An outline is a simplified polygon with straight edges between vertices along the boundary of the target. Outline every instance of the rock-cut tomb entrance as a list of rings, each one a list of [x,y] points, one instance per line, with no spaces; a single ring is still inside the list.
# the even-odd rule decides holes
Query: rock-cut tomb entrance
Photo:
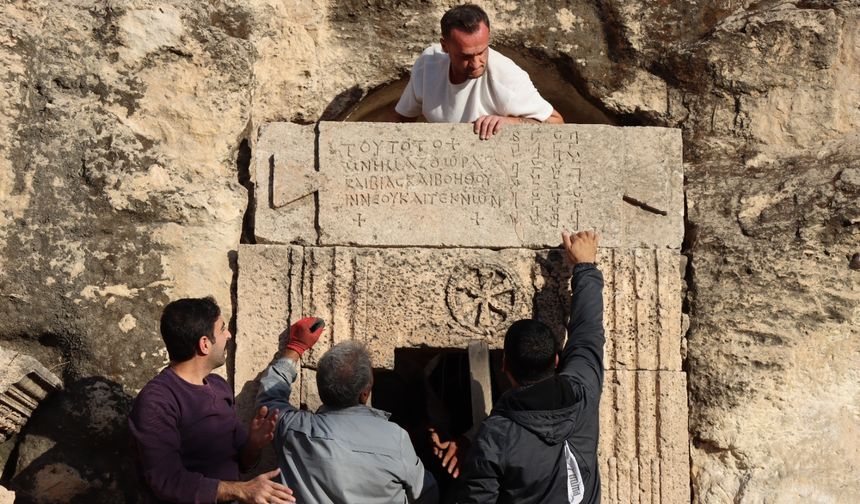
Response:
[[[504,332],[512,321],[529,316],[542,320],[564,338],[571,272],[558,249],[561,229],[596,228],[602,235],[599,263],[605,278],[606,377],[601,405],[600,461],[604,503],[687,503],[690,495],[686,379],[681,360],[681,253],[684,203],[681,133],[676,129],[597,125],[511,126],[489,141],[479,141],[469,125],[322,122],[314,127],[274,122],[261,127],[252,165],[256,178],[255,244],[239,246],[235,384],[241,408],[250,409],[257,379],[272,357],[285,328],[302,316],[317,315],[328,321],[324,339],[304,356],[292,400],[312,410],[320,405],[315,382],[316,361],[328,348],[340,341],[355,339],[367,344],[377,370],[373,404],[398,409],[394,418],[409,424],[440,414],[453,430],[466,430],[482,417],[506,386],[497,365]]]

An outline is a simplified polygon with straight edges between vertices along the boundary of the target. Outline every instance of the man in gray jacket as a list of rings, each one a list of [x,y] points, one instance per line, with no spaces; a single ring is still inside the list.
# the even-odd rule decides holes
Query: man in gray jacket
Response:
[[[435,503],[439,500],[436,482],[417,457],[408,435],[403,429],[388,420],[388,413],[367,406],[373,383],[371,360],[365,348],[359,342],[349,341],[336,345],[323,355],[317,365],[317,386],[323,405],[316,413],[298,410],[289,400],[301,355],[316,343],[323,329],[322,319],[307,317],[291,326],[290,339],[281,357],[268,367],[261,381],[257,403],[282,412],[276,427],[274,441],[282,476],[292,489],[295,499],[303,504],[326,503]]]
[[[597,459],[599,424],[598,412],[603,380],[603,278],[595,263],[598,238],[595,232],[586,231],[574,235],[562,234],[568,258],[573,262],[572,299],[567,341],[560,353],[553,334],[545,324],[535,320],[520,320],[512,325],[505,336],[503,367],[514,386],[497,401],[489,417],[483,422],[460,473],[456,503],[579,504],[599,504],[601,495]]]

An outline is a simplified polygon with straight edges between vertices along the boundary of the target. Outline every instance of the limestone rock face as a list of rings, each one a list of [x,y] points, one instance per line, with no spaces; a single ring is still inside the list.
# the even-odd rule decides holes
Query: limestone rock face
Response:
[[[86,378],[68,386],[65,395],[55,396],[45,402],[27,426],[27,431],[18,445],[19,454],[11,482],[11,486],[20,502],[52,503],[77,502],[107,503],[114,502],[136,502],[139,492],[132,451],[130,447],[126,423],[132,400],[119,385],[100,378]]]
[[[696,231],[697,249],[714,260],[694,263],[695,303],[690,337],[691,425],[696,436],[693,453],[694,477],[702,503],[741,493],[755,499],[774,494],[816,498],[822,495],[835,502],[850,502],[856,481],[844,472],[858,465],[856,405],[860,399],[857,340],[860,317],[860,281],[856,270],[849,269],[850,257],[860,242],[856,218],[860,209],[860,187],[853,181],[859,137],[823,147],[817,154],[787,158],[764,168],[748,168],[743,175],[726,171],[723,176],[703,175],[704,186],[688,193],[691,220],[699,223]],[[746,187],[730,198],[728,188],[742,186]]]
[[[163,304],[174,296],[214,294],[229,313],[230,272],[226,256],[238,240],[247,196],[238,182],[235,162],[240,139],[249,119],[249,91],[252,48],[246,40],[228,35],[224,11],[195,3],[109,5],[97,2],[44,2],[7,2],[3,8],[0,50],[2,93],[0,165],[0,235],[2,239],[0,278],[4,298],[2,331],[17,347],[37,349],[47,365],[60,364],[68,377],[102,375],[138,390],[166,360],[155,322]]]
[[[860,197],[853,172],[858,160],[858,80],[847,77],[858,72],[858,14],[856,6],[782,3],[768,10],[736,13],[717,25],[709,36],[676,55],[671,67],[686,90],[700,89],[694,99],[689,92],[676,95],[674,109],[686,117],[678,117],[688,130],[688,240],[691,257],[691,329],[688,335],[694,499],[698,502],[760,501],[769,499],[852,502],[860,490],[854,474],[860,463],[857,366],[860,319],[860,275],[850,268],[850,258],[860,249]]]

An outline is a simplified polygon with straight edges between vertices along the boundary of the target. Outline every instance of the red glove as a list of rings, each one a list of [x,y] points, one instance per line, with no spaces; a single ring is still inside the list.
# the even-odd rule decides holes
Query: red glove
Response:
[[[290,329],[290,339],[286,347],[296,352],[300,356],[317,342],[325,326],[324,322],[321,318],[313,317],[305,317],[293,324]]]

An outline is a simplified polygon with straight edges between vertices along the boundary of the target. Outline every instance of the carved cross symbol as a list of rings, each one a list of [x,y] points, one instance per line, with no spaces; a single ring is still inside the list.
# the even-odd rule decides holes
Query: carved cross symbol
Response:
[[[480,226],[481,224],[481,220],[480,216],[478,212],[476,212],[474,218],[475,219],[473,219],[477,226]]]
[[[514,309],[516,302],[516,296],[515,287],[510,277],[504,272],[491,267],[481,266],[465,271],[460,270],[453,275],[450,281],[448,289],[448,302],[456,319],[465,326],[479,332],[494,328],[509,318]]]
[[[362,223],[364,220],[361,213],[359,213],[353,220],[357,223],[358,227],[361,227]]]

